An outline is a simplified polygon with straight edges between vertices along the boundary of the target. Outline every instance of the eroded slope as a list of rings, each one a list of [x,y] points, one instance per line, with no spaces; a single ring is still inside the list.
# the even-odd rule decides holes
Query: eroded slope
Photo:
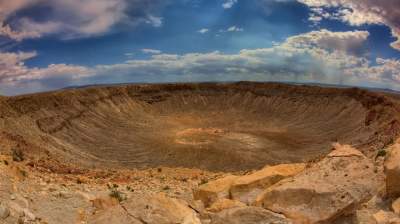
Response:
[[[59,161],[87,167],[107,167],[140,168],[164,166],[175,167],[192,167],[213,170],[228,170],[233,171],[259,168],[267,164],[274,164],[306,161],[326,154],[331,147],[331,143],[337,141],[357,146],[372,157],[377,150],[390,143],[398,134],[400,130],[397,105],[385,96],[356,89],[341,89],[264,83],[237,83],[233,84],[190,84],[134,85],[78,89],[1,99],[0,125],[3,150],[20,148],[28,154],[40,158],[54,159]]]

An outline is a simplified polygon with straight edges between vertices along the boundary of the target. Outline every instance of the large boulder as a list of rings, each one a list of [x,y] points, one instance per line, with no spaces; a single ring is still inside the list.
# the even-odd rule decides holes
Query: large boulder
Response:
[[[396,144],[391,147],[391,148],[386,158],[384,166],[385,166],[386,181],[386,185],[387,193],[389,197],[400,197],[400,144]]]
[[[369,200],[372,196],[376,194],[379,184],[377,175],[374,171],[374,164],[360,152],[352,147],[337,145],[335,150],[322,160],[294,177],[289,178],[282,181],[269,188],[258,197],[255,204],[277,213],[280,213],[291,219],[296,223],[329,223],[342,215],[352,213],[361,203]]]
[[[96,198],[92,200],[91,199],[92,205],[93,207],[98,210],[104,210],[111,207],[116,206],[119,202],[116,198],[108,196],[103,196]]]
[[[9,211],[8,207],[5,206],[0,204],[0,220],[5,219],[10,215],[10,211]]]
[[[201,224],[201,223],[195,211],[190,208],[184,201],[168,197],[163,194],[158,194],[152,196],[140,195],[128,199],[120,204],[106,210],[102,211],[92,219],[89,223],[96,224],[116,223],[123,224],[137,224],[135,223],[142,224],[144,223],[149,224]]]
[[[234,208],[223,211],[217,214],[212,217],[211,224],[290,224],[291,222],[282,215],[257,207],[241,207],[237,208]]]
[[[194,190],[193,195],[195,200],[200,200],[204,203],[205,207],[208,207],[219,199],[226,198],[230,198],[230,194],[229,191],[233,182],[238,178],[238,176],[230,175],[226,176],[226,177],[212,181],[200,186],[199,188]]]
[[[219,212],[223,210],[229,209],[237,207],[244,207],[247,205],[243,203],[238,201],[222,198],[224,199],[220,199],[213,203],[210,207],[206,209],[208,212],[212,212],[215,213]]]
[[[91,224],[108,224],[112,223],[125,224],[142,224],[144,223],[140,220],[136,218],[129,215],[123,207],[119,206],[116,206],[109,208],[100,212],[89,218],[88,222],[86,223]]]
[[[350,220],[353,222],[348,222],[348,224],[376,224],[376,220],[374,216],[381,208],[385,207],[387,203],[386,204],[385,198],[382,198],[379,194],[372,197],[372,199],[367,202],[362,204],[358,210],[356,210],[352,216],[349,217],[353,218]],[[341,224],[340,219],[335,222],[335,224]]]
[[[242,176],[236,179],[233,183],[230,190],[231,195],[232,199],[240,201],[249,205],[249,204],[253,203],[259,194],[269,187],[283,179],[293,176],[297,174],[305,169],[306,164],[301,163],[299,164],[283,164],[275,166],[268,166],[263,169],[249,175]]]
[[[395,214],[400,215],[400,198],[399,198],[393,202],[391,207]]]
[[[360,209],[362,210],[357,210],[352,218],[353,218],[350,223],[353,224],[376,224],[376,221],[373,215],[374,215],[373,211],[372,211],[369,209]],[[339,219],[335,224],[342,224]]]
[[[374,214],[373,216],[377,224],[399,224],[400,222],[400,218],[395,214],[391,212],[380,210],[380,211]]]

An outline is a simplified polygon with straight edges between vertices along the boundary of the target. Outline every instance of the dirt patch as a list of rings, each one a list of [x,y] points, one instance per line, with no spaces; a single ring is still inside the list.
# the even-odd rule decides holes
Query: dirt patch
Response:
[[[217,128],[190,128],[185,130],[177,132],[176,143],[186,145],[201,145],[214,144],[219,141],[228,141],[235,142],[243,147],[254,148],[261,148],[265,147],[261,140],[254,136],[250,134],[225,131],[221,129]]]
[[[186,145],[200,145],[211,144],[216,141],[220,138],[224,136],[224,131],[220,129],[214,128],[210,128],[206,129],[202,128],[190,128],[182,131],[177,132],[176,143]]]

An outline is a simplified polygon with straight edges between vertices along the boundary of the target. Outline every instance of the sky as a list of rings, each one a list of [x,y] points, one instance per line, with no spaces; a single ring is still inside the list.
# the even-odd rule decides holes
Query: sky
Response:
[[[400,0],[166,0],[0,0],[0,95],[15,95],[53,90],[73,86],[97,84],[224,81],[269,81],[315,83],[383,88],[400,90]]]

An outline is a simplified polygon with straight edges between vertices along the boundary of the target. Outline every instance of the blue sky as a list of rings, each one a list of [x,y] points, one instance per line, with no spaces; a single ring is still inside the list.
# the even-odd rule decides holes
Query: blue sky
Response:
[[[135,58],[141,58],[146,55],[141,54],[141,49],[157,49],[167,53],[181,54],[195,52],[209,52],[217,50],[223,52],[236,52],[242,49],[270,47],[273,41],[281,41],[292,35],[302,33],[312,29],[303,20],[307,19],[307,8],[296,2],[292,2],[284,4],[270,4],[271,9],[277,9],[269,12],[261,8],[258,0],[250,0],[238,2],[235,6],[228,10],[221,7],[223,1],[214,0],[210,1],[199,1],[198,5],[187,1],[177,1],[167,7],[158,15],[163,17],[163,26],[155,27],[145,23],[139,25],[135,27],[121,27],[113,32],[100,36],[64,41],[54,37],[25,41],[15,48],[21,51],[29,51],[36,50],[41,56],[31,60],[30,65],[46,66],[50,63],[63,63],[93,65],[107,63],[117,63],[126,59],[125,54],[130,53],[135,54]],[[220,33],[219,30],[225,30],[233,26],[243,28],[243,32],[236,32]],[[198,31],[204,28],[210,31],[202,35]]]
[[[370,0],[332,0],[178,0],[172,1],[140,0],[16,0],[12,2],[0,0],[0,94],[11,95],[52,90],[68,86],[104,83],[143,82],[238,81],[238,80],[315,82],[400,89],[400,44],[396,41],[400,34],[400,4],[394,0],[383,0],[378,2]],[[380,9],[374,12],[373,7]]]

